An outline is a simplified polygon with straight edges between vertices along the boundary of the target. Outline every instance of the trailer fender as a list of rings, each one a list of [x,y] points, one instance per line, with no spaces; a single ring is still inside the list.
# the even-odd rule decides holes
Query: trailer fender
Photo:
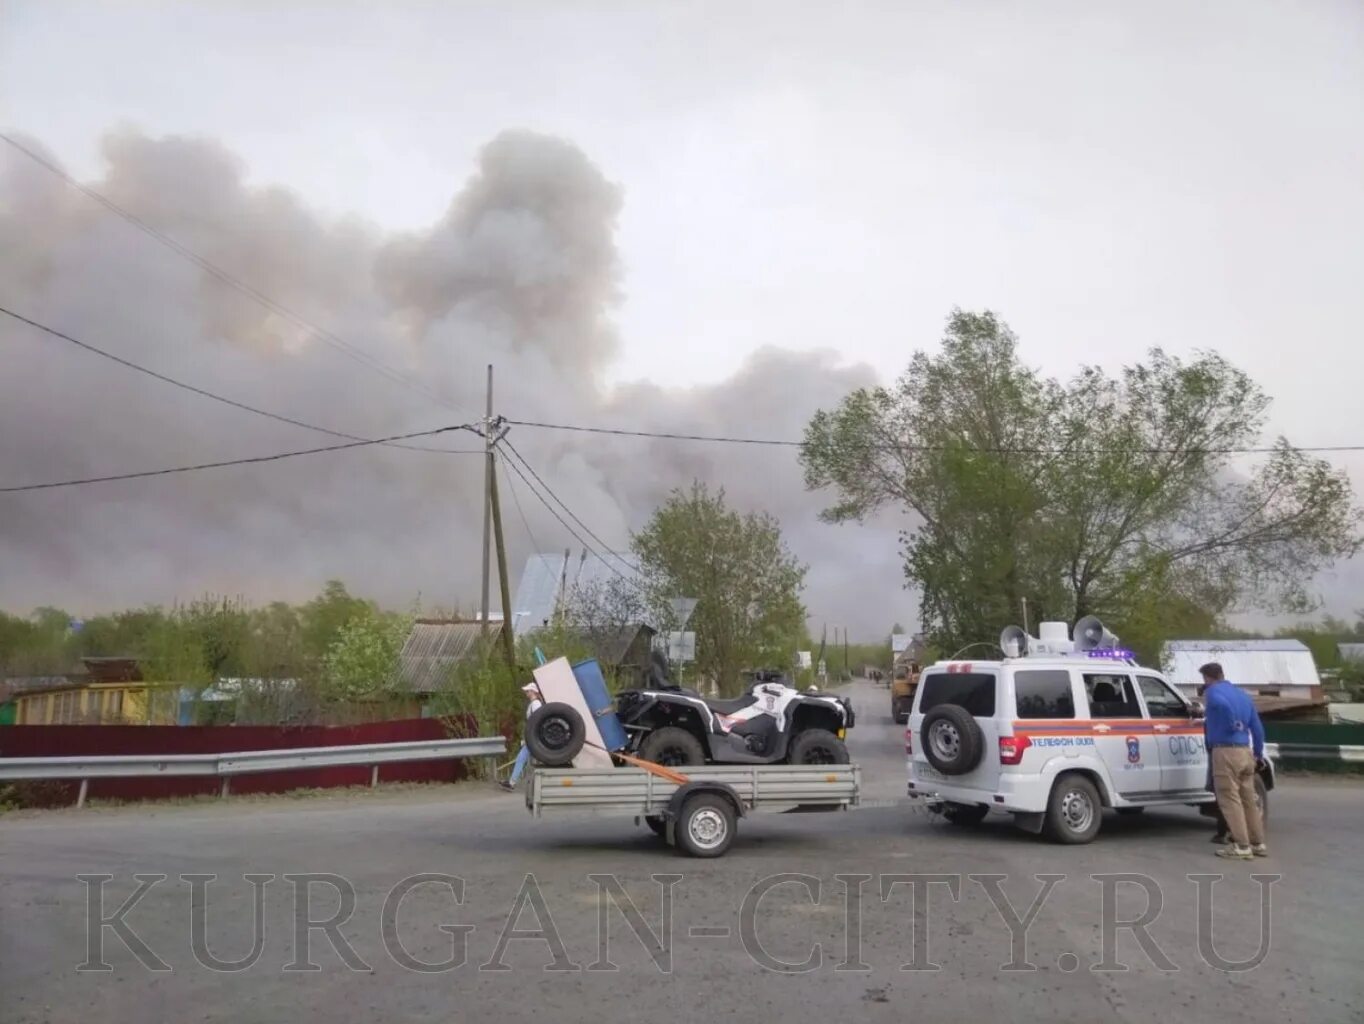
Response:
[[[725,797],[733,806],[736,817],[745,817],[745,809],[742,802],[733,788],[727,784],[716,781],[694,780],[679,787],[670,798],[664,814],[668,821],[675,821],[687,799],[698,793],[714,793]]]

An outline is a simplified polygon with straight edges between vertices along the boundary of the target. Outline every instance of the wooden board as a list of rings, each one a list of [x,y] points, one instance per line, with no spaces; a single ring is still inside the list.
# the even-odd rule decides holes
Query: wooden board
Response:
[[[563,703],[569,705],[581,715],[586,725],[586,743],[583,749],[572,761],[573,768],[611,768],[613,764],[595,720],[584,699],[568,659],[560,657],[532,670],[535,680],[546,703]]]

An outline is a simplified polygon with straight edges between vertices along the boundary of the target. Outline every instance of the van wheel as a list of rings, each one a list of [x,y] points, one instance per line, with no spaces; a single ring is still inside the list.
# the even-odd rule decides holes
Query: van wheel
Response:
[[[1083,844],[1092,841],[1097,834],[1101,823],[1102,803],[1094,784],[1080,774],[1063,775],[1053,786],[1046,813],[1046,828],[1051,839],[1064,844]]]
[[[975,825],[981,823],[988,814],[989,809],[986,805],[945,802],[942,809],[942,817],[948,822],[958,825]]]

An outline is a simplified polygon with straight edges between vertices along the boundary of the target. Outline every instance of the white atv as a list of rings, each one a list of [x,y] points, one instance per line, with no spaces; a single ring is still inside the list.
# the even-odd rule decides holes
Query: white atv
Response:
[[[662,664],[656,660],[648,689],[621,692],[616,699],[616,712],[629,737],[628,753],[669,767],[709,763],[762,764],[846,764],[851,761],[843,739],[855,720],[849,700],[810,689],[804,692],[797,690],[778,672],[755,672],[748,693],[733,699],[704,698],[696,692],[669,684]]]

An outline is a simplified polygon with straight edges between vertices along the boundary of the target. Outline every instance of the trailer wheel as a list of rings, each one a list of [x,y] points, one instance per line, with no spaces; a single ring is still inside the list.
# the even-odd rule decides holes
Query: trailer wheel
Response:
[[[677,847],[688,855],[701,858],[715,858],[724,854],[732,843],[737,827],[737,819],[733,806],[727,798],[713,793],[698,793],[685,801],[674,825],[674,833]]]
[[[525,733],[525,743],[530,753],[538,762],[551,767],[569,766],[584,745],[586,737],[585,725],[582,718],[574,708],[564,703],[548,703],[535,711],[528,720]]]

